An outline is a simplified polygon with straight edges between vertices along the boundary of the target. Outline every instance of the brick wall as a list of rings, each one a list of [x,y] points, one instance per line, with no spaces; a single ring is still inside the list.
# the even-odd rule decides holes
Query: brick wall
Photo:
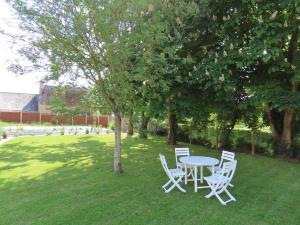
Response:
[[[40,123],[38,122],[44,123],[46,122],[56,124],[56,120],[55,115],[51,114],[41,114],[37,112],[0,112],[0,121],[7,122],[14,122],[33,123],[31,122]],[[107,128],[108,124],[108,116],[101,116],[97,117],[89,116],[78,115],[74,117],[73,121],[74,125],[83,125],[87,124],[92,125],[94,124],[101,125]],[[65,117],[63,117],[58,120],[59,125],[60,124],[71,124],[71,118]]]

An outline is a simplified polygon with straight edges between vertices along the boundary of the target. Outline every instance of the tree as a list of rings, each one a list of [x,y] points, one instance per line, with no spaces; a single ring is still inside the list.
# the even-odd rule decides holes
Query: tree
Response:
[[[31,57],[32,60],[37,61],[37,57],[48,60],[49,63],[48,68],[52,76],[57,78],[63,74],[69,77],[74,75],[84,78],[95,87],[103,99],[109,106],[115,117],[115,136],[114,169],[115,173],[121,173],[122,169],[121,164],[121,122],[122,110],[126,101],[126,97],[128,86],[127,78],[129,62],[128,39],[133,30],[137,16],[144,12],[145,6],[142,1],[138,3],[134,1],[112,1],[108,0],[102,1],[42,1],[34,0],[29,2],[16,0],[17,1],[7,1],[16,11],[19,17],[22,21],[21,28],[33,34],[29,47],[24,51],[27,56],[31,56],[30,52],[34,52],[35,57]],[[73,73],[75,69],[77,73]]]
[[[64,116],[68,114],[68,109],[65,102],[65,91],[64,87],[58,87],[54,89],[54,94],[49,100],[49,108],[55,115],[56,124],[58,124],[60,119]]]
[[[208,76],[199,76],[199,83],[212,93],[210,96],[220,100],[228,100],[226,93],[234,92],[240,83],[246,96],[252,93],[268,105],[270,123],[273,137],[279,145],[280,151],[285,154],[289,154],[295,134],[292,126],[295,116],[295,110],[299,109],[299,88],[298,69],[297,65],[299,52],[299,19],[300,5],[299,1],[283,1],[279,0],[266,2],[262,1],[220,1],[213,0],[198,3],[205,12],[192,18],[191,23],[195,25],[190,28],[191,40],[185,45],[193,50],[191,55],[197,57],[198,64],[197,68],[201,71],[201,75],[205,74]]]

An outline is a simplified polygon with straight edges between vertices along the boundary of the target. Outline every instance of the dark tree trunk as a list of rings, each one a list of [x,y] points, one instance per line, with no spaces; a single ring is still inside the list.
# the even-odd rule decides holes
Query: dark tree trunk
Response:
[[[128,122],[128,129],[127,134],[128,136],[132,136],[133,134],[133,113],[131,110],[129,113],[128,120],[129,124]]]
[[[142,138],[146,139],[148,137],[147,132],[148,134],[148,125],[150,118],[151,117],[146,116],[144,112],[142,112],[142,119],[139,131],[139,137]]]
[[[115,142],[114,159],[114,172],[118,174],[119,174],[122,172],[121,159],[121,116],[119,112],[114,112],[115,122]]]
[[[193,132],[192,123],[189,128],[189,143],[192,144],[192,140]]]
[[[233,129],[236,123],[237,119],[237,114],[230,120],[232,121],[228,121],[228,122],[223,128],[222,126],[221,136],[221,140],[220,147],[226,149],[230,148],[230,136]]]
[[[271,110],[269,118],[271,127],[272,135],[278,145],[279,143],[278,150],[278,154],[291,155],[291,148],[293,140],[293,136],[292,132],[293,128],[293,123],[295,116],[295,110],[292,108],[286,108],[283,112],[279,112],[275,110]],[[293,64],[294,63],[297,50],[298,28],[292,33],[291,37],[288,50],[288,56],[287,58],[289,63]],[[297,81],[291,80],[291,92],[297,92],[299,84]]]
[[[294,110],[292,109],[286,109],[284,113],[283,125],[283,129],[280,141],[280,146],[281,148],[284,152],[284,154],[290,154],[290,151],[292,143],[292,124],[294,116]]]
[[[219,148],[219,140],[220,134],[219,136],[220,131],[219,133],[219,129],[217,126],[216,131],[216,146],[215,147],[217,151]]]
[[[177,139],[177,122],[176,113],[174,111],[170,110],[168,114],[169,128],[167,143],[171,145],[176,145]]]
[[[252,155],[255,155],[255,151],[256,139],[256,130],[254,129],[252,129],[251,134],[251,143],[252,147],[251,145],[251,151]]]

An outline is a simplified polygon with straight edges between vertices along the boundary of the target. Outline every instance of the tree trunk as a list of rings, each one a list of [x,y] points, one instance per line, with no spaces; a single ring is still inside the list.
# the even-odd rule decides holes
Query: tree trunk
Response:
[[[177,139],[176,141],[177,137],[177,122],[176,113],[174,111],[170,110],[168,114],[169,125],[169,129],[167,143],[171,145],[176,145]]]
[[[146,113],[142,112],[142,120],[141,125],[139,131],[139,137],[142,138],[146,139],[148,136],[147,134],[148,130],[147,132],[148,125],[150,118],[151,117],[145,116],[145,114]]]
[[[284,113],[283,128],[283,130],[280,141],[280,146],[284,152],[284,153],[288,154],[290,150],[292,143],[292,123],[294,116],[294,110],[292,109],[286,109]]]
[[[271,133],[273,138],[275,141],[279,141],[280,137],[280,136],[277,130],[274,122],[273,119],[271,111],[268,106],[268,117],[271,129]]]
[[[219,135],[220,137],[219,133],[219,129],[217,126],[216,131],[216,146],[215,147],[217,151],[219,148]]]
[[[225,148],[230,148],[230,136],[233,129],[236,123],[236,118],[234,118],[231,122],[230,120],[230,124],[225,126],[225,127],[222,128],[221,136],[220,140],[221,138],[221,145],[220,143],[221,148],[227,149]]]
[[[252,128],[251,134],[251,138],[252,152],[251,150],[252,155],[255,155],[255,151],[256,139],[256,131],[253,129]]]
[[[118,174],[119,174],[122,172],[121,161],[121,116],[119,112],[114,112],[115,122],[115,142],[114,159],[114,172]]]
[[[133,111],[129,112],[128,119],[128,129],[127,134],[128,136],[132,136],[133,134],[133,112],[131,112]]]
[[[192,144],[192,138],[193,132],[192,123],[189,128],[189,143]]]
[[[291,151],[292,141],[292,133],[293,123],[295,112],[296,111],[292,108],[288,108],[281,112],[281,120],[278,120],[278,118],[274,117],[272,113],[273,110],[271,110],[271,116],[270,121],[273,137],[274,137],[278,136],[277,140],[279,143],[279,153],[281,154],[290,155]],[[297,50],[298,32],[298,28],[292,32],[288,50],[288,54],[287,58],[289,63],[294,64],[296,56]],[[298,90],[299,83],[297,81],[291,80],[291,91],[295,94]],[[279,122],[280,126],[277,126]]]

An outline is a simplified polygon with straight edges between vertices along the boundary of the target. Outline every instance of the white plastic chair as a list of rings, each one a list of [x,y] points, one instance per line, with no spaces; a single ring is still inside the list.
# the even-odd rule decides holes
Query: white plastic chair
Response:
[[[163,168],[169,178],[169,181],[161,187],[165,190],[166,194],[167,193],[171,191],[174,187],[177,187],[180,191],[185,192],[187,191],[181,187],[180,187],[179,183],[181,182],[183,177],[185,176],[185,172],[180,168],[179,167],[175,169],[169,169],[164,155],[160,154],[159,153],[160,160]],[[172,184],[169,188],[166,187]]]
[[[236,200],[230,193],[227,189],[232,179],[236,169],[237,163],[236,159],[230,162],[224,162],[222,166],[221,171],[220,173],[216,173],[210,176],[206,177],[204,177],[204,180],[209,184],[207,185],[211,188],[211,192],[207,195],[204,197],[208,198],[211,198],[212,196],[216,196],[219,201],[224,205],[232,201],[236,201]],[[228,195],[229,199],[230,200],[224,201],[220,196],[221,192],[222,193],[224,192]]]
[[[194,177],[193,168],[194,168],[193,166],[189,166],[182,163],[179,158],[182,157],[189,157],[190,155],[189,148],[185,147],[186,148],[175,148],[175,157],[177,168],[179,168],[189,170],[189,172],[187,171],[185,171],[185,184],[187,184],[187,181],[194,181],[193,175]],[[188,177],[193,177],[190,179],[188,179]]]
[[[214,172],[216,173],[220,173],[221,171],[222,166],[224,162],[230,162],[234,160],[235,160],[235,153],[228,151],[223,150],[222,152],[221,159],[219,165],[215,166],[214,168]],[[234,187],[234,185],[232,184],[228,185],[231,187]],[[213,171],[211,170],[213,169],[209,168],[210,171]]]

